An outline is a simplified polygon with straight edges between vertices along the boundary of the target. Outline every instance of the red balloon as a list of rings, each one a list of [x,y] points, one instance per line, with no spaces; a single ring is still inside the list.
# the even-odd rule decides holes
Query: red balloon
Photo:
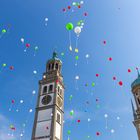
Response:
[[[29,48],[30,46],[29,42],[28,44],[27,42],[26,47]]]
[[[81,8],[80,4],[79,6],[78,4],[78,8]]]
[[[112,61],[112,58],[110,57],[107,59],[110,61]]]
[[[100,132],[96,132],[96,135],[99,136],[100,134]]]
[[[79,123],[82,121],[78,120],[76,121]]]
[[[131,71],[131,69],[128,69],[129,74]]]
[[[121,86],[123,85],[123,82],[121,81],[120,80],[118,84]]]
[[[68,9],[71,9],[71,6],[68,6]]]
[[[11,71],[12,70],[15,68],[12,66],[9,67]]]
[[[16,101],[12,100],[12,104],[16,103],[14,102]]]
[[[96,74],[96,77],[99,77],[99,74]]]

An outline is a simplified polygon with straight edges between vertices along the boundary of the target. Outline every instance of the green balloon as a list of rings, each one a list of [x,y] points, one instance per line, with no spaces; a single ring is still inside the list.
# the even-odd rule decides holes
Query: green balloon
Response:
[[[67,132],[70,136],[71,132],[69,129]]]
[[[6,67],[6,64],[4,63],[1,65],[4,67]]]
[[[75,56],[75,59],[78,60],[79,58],[79,56]]]
[[[74,115],[74,111],[72,109],[70,112],[71,117],[72,116]]]
[[[93,88],[95,85],[94,81],[92,84]]]
[[[72,30],[73,28],[73,24],[72,23],[68,23],[66,26],[67,31],[68,30]]]
[[[4,29],[3,28],[2,33],[6,33],[6,29]]]

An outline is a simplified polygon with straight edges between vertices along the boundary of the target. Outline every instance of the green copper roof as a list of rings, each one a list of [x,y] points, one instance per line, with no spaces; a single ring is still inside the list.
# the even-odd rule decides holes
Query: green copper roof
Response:
[[[138,70],[138,77],[131,85],[132,88],[138,85],[140,85],[140,74]]]
[[[52,59],[48,60],[50,61],[55,60],[59,60],[62,64],[62,61],[58,58],[58,54],[55,50],[53,53]]]

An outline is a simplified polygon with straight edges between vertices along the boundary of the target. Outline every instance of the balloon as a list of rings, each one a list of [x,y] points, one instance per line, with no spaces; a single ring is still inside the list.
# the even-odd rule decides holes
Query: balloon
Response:
[[[72,100],[73,96],[74,95],[70,95],[69,99]]]
[[[116,80],[116,77],[113,77],[113,80]]]
[[[35,70],[32,72],[35,74],[37,74],[37,71]]]
[[[78,60],[79,58],[79,56],[75,56],[75,59]]]
[[[68,6],[68,9],[71,9],[71,6]]]
[[[120,80],[118,84],[121,86],[123,85],[123,82],[121,81]]]
[[[89,54],[85,54],[87,55],[84,57],[89,58]]]
[[[33,89],[32,94],[35,95],[36,93],[35,89],[34,91]]]
[[[3,28],[2,33],[6,33],[7,32],[5,28],[4,30]]]
[[[24,38],[21,38],[21,42],[24,43]]]
[[[76,121],[79,123],[82,121],[78,120]]]
[[[36,52],[38,50],[38,46],[36,46],[35,48]]]
[[[71,133],[71,131],[69,130],[67,132],[69,136]]]
[[[74,115],[74,111],[72,109],[70,112],[71,117],[72,116]]]
[[[93,83],[92,81],[92,87],[96,86],[95,85],[94,81]]]
[[[75,52],[78,53],[79,52],[78,48],[75,48]]]
[[[84,1],[80,1],[80,4],[84,4]]]
[[[12,66],[9,67],[11,71],[12,70],[15,68]]]
[[[7,67],[5,66],[8,64],[4,63],[2,65],[3,67]]]
[[[63,53],[62,51],[61,56],[64,56],[64,52]]]
[[[76,26],[74,30],[74,31],[78,36],[81,32],[81,28],[78,26]]]
[[[34,111],[32,110],[31,108],[29,111],[30,113]]]
[[[112,58],[110,57],[107,59],[110,61],[112,61]]]
[[[28,44],[27,42],[26,47],[29,48],[30,46],[29,42]]]
[[[131,69],[128,69],[129,74],[131,71]]]
[[[72,30],[73,28],[73,24],[72,23],[68,23],[66,26],[67,31],[68,30]]]
[[[71,4],[75,6],[76,4],[76,2],[74,2]]]
[[[105,114],[104,117],[107,118],[108,118],[108,114]]]
[[[76,76],[75,79],[78,80],[81,78],[78,76]]]
[[[99,77],[99,74],[96,74],[96,77]]]
[[[72,51],[72,46],[71,47],[70,45],[69,50]]]
[[[113,129],[111,129],[111,133],[114,133],[116,131]]]
[[[45,21],[48,21],[48,18],[45,18]]]

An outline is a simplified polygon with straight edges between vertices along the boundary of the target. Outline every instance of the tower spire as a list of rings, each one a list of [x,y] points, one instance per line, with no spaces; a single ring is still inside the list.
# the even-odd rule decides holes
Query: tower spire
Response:
[[[138,68],[136,68],[138,75],[138,77],[140,77],[140,73]]]
[[[136,113],[133,103],[132,99],[131,98],[131,102],[133,113],[134,119],[136,119]]]

